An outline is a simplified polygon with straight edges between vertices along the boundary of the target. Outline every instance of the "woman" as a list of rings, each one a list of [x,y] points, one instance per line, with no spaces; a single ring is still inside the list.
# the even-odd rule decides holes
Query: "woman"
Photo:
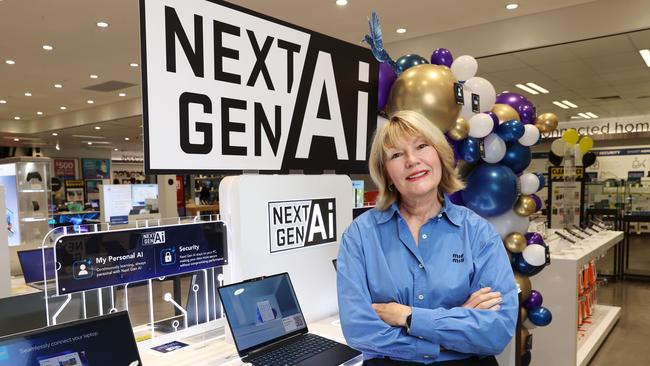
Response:
[[[454,169],[453,152],[441,131],[420,114],[408,110],[397,113],[375,133],[369,164],[371,176],[379,191],[376,208],[357,218],[343,235],[337,261],[338,301],[343,332],[349,345],[363,352],[365,365],[498,365],[492,355],[500,354],[514,334],[518,308],[516,286],[508,258],[499,235],[488,222],[467,208],[451,203],[447,195],[464,188]]]

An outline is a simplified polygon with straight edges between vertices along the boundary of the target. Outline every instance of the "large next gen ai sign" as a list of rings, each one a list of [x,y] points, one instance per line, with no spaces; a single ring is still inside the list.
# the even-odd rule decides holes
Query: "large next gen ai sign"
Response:
[[[369,50],[259,14],[225,2],[201,0],[141,0],[141,19],[143,74],[143,91],[146,170],[153,174],[237,170],[335,169],[350,172],[365,172],[369,142],[376,126],[377,84],[378,65]]]

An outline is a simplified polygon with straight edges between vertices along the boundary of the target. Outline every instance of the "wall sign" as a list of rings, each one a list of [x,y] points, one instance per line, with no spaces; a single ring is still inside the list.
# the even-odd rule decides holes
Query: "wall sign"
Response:
[[[218,0],[140,0],[143,73],[143,101],[145,168],[148,174],[201,173],[238,170],[334,169],[350,172],[365,172],[370,140],[376,126],[377,85],[378,65],[369,49],[342,41]]]
[[[621,118],[621,117],[606,119],[601,119],[581,121],[574,121],[562,122],[557,129],[549,133],[542,133],[542,138],[556,138],[561,137],[565,130],[572,128],[576,130],[581,135],[587,135],[592,136],[596,135],[619,134],[624,134],[644,132],[650,132],[650,116],[636,116]]]
[[[54,172],[54,176],[63,179],[76,179],[76,171],[75,166],[76,164],[75,159],[54,159],[53,162]]]
[[[84,179],[110,179],[110,160],[106,159],[82,159],[82,170]]]
[[[66,235],[59,238],[55,245],[55,260],[61,267],[56,273],[58,295],[112,286],[166,276],[181,274],[223,265],[227,263],[226,227],[222,222],[203,222],[190,224],[166,226],[142,229],[133,229]]]
[[[284,201],[268,202],[269,232],[270,253],[328,243],[335,242],[337,238],[336,225],[336,200],[333,198],[323,199]]]

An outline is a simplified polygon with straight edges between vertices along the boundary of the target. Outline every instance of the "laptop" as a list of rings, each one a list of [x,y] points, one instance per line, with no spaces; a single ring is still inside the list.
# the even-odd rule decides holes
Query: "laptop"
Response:
[[[54,281],[55,277],[55,269],[53,248],[46,248],[44,249],[37,249],[17,251],[18,258],[21,266],[24,278],[26,284],[38,289],[43,289],[43,285],[45,280],[43,266],[43,253],[45,253],[45,265],[47,269],[47,281]]]
[[[127,311],[68,323],[60,325],[12,335],[0,339],[0,366],[142,366],[142,364]]]
[[[306,323],[288,274],[284,273],[252,279],[238,283],[219,287],[219,293],[228,322],[237,350],[243,361],[258,366],[290,365],[307,366],[330,366],[339,365],[356,357],[361,353],[343,344],[309,333]]]

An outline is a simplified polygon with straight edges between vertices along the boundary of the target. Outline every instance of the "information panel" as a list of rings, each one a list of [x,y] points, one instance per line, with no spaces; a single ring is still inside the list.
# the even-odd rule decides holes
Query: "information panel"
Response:
[[[57,290],[59,295],[123,284],[155,278],[180,274],[223,265],[227,263],[227,241],[225,224],[221,222],[200,222],[197,223],[147,228],[67,235],[61,237],[57,240],[55,248],[55,260],[60,264],[57,273]]]

